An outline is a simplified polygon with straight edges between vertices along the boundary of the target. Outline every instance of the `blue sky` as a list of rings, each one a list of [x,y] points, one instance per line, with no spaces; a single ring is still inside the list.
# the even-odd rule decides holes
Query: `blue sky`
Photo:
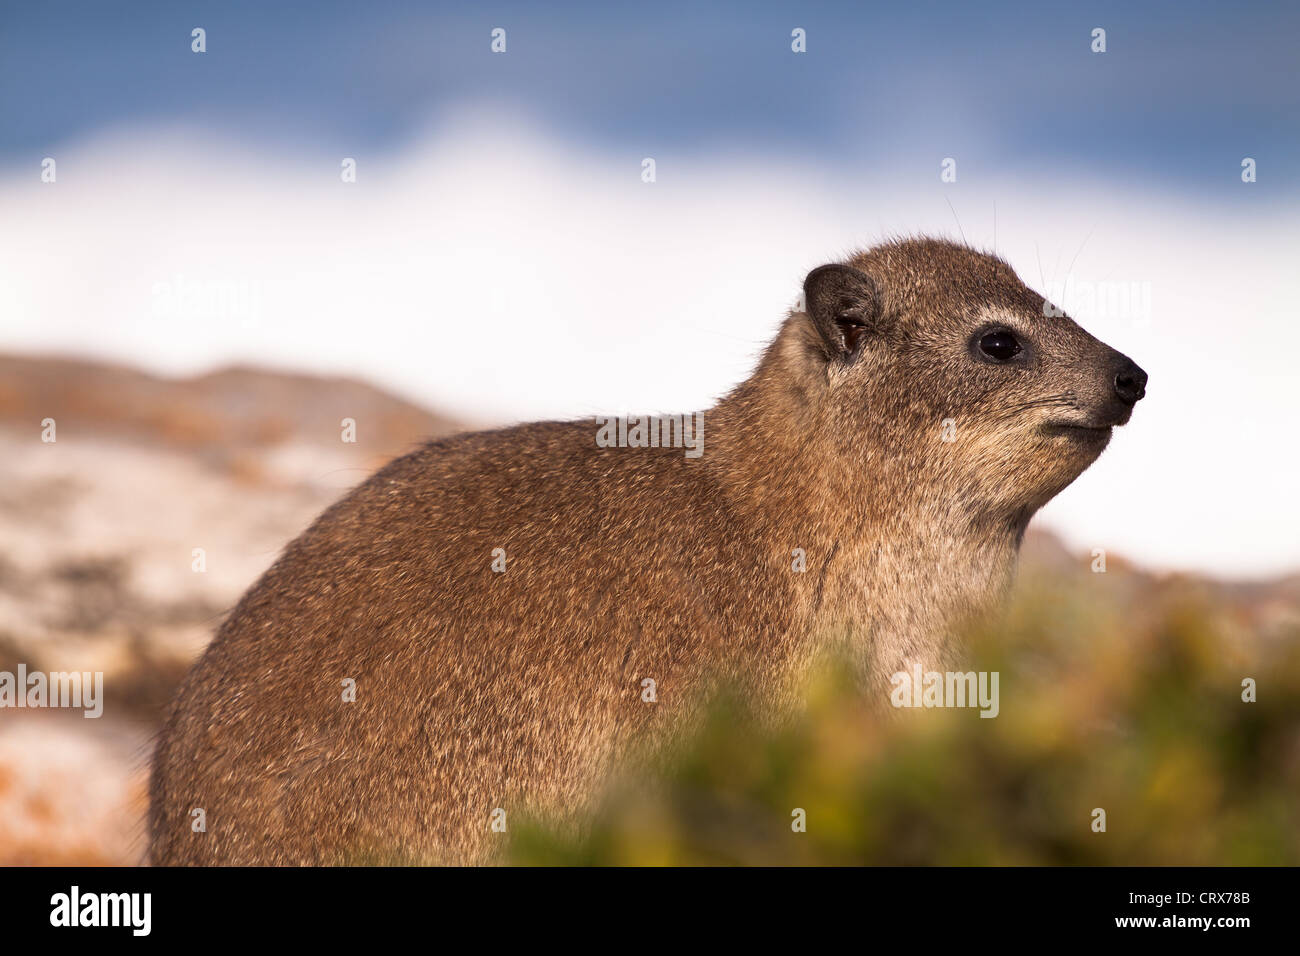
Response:
[[[901,179],[932,176],[935,157],[959,156],[968,175],[1011,174],[1044,182],[1082,169],[1131,186],[1228,194],[1243,155],[1258,159],[1261,189],[1231,192],[1235,201],[1266,201],[1268,194],[1295,191],[1300,162],[1300,5],[1283,3],[911,4],[812,4],[268,3],[257,1],[110,4],[92,1],[4,5],[0,30],[0,161],[20,164],[119,126],[180,124],[240,135],[240,140],[349,155],[402,148],[459,103],[503,105],[591,147],[641,156],[668,149],[767,151],[836,168],[885,166]],[[208,53],[191,54],[188,34],[195,25],[208,30]],[[808,31],[808,53],[791,54],[789,34],[796,25]],[[508,54],[489,53],[489,30],[507,29]],[[1107,53],[1089,51],[1091,29],[1107,29]]]

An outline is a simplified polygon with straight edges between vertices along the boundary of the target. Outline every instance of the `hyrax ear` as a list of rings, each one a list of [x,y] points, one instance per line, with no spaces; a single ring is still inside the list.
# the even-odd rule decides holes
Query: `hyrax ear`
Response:
[[[875,283],[865,272],[839,263],[818,267],[808,274],[804,284],[806,310],[823,342],[828,360],[849,361],[855,357],[865,336],[877,327],[880,317],[880,307]]]

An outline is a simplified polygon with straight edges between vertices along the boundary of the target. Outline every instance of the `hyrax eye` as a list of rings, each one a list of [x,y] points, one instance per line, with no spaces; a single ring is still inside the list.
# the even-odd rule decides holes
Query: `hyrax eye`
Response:
[[[1014,334],[1006,330],[993,330],[982,335],[978,342],[979,351],[987,357],[1000,362],[1008,361],[1022,351],[1022,347]]]

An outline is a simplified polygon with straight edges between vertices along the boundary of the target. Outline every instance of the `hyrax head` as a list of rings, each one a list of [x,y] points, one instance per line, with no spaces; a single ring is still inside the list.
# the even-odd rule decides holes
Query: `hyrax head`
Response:
[[[947,241],[918,239],[893,242],[810,272],[805,283],[809,357],[825,370],[826,394],[838,430],[870,429],[871,446],[920,482],[939,485],[975,504],[1018,513],[1038,508],[1082,473],[1106,447],[1113,427],[1127,422],[1137,401],[1143,397],[1148,376],[1133,361],[1093,337],[1023,284],[1002,260]],[[840,445],[852,456],[853,442]]]

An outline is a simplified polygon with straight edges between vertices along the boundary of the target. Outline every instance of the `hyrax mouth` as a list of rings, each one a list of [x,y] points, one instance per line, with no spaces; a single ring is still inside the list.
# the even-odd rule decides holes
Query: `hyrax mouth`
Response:
[[[1132,407],[1118,403],[1108,403],[1107,407],[1084,412],[1086,416],[1081,420],[1059,420],[1046,422],[1042,427],[1042,431],[1052,434],[1072,435],[1076,437],[1090,437],[1109,436],[1115,427],[1122,426],[1130,420],[1132,413]]]
[[[1109,424],[1101,425],[1078,423],[1062,423],[1048,423],[1043,426],[1043,430],[1046,434],[1069,436],[1077,439],[1090,440],[1098,440],[1110,437],[1114,426]]]

